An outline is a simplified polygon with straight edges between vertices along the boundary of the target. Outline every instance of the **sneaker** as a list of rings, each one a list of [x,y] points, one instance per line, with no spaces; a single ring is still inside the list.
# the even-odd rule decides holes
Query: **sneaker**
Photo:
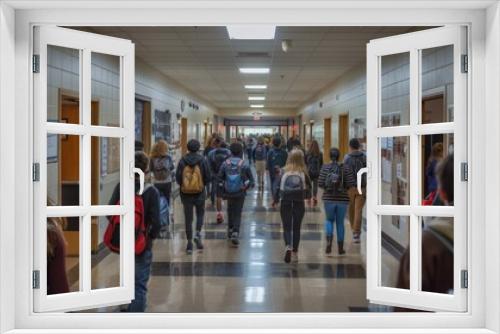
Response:
[[[237,247],[239,244],[238,234],[237,232],[233,232],[231,235],[231,241],[232,245]]]
[[[217,215],[217,216],[216,220],[217,224],[222,224],[224,221],[223,213],[222,212],[218,212]]]
[[[287,246],[285,250],[284,262],[286,263],[290,263],[291,261],[292,250],[291,248]]]
[[[203,244],[201,240],[201,233],[199,232],[197,232],[196,237],[195,235],[194,242],[195,244],[197,249],[199,250],[203,250],[204,248]]]
[[[360,242],[360,234],[358,233],[353,233],[353,243],[355,244],[359,244]]]
[[[191,240],[189,240],[186,247],[186,252],[188,255],[192,254],[193,250],[193,244]]]
[[[298,263],[299,260],[298,256],[298,252],[292,252],[291,258],[291,262],[294,263]]]

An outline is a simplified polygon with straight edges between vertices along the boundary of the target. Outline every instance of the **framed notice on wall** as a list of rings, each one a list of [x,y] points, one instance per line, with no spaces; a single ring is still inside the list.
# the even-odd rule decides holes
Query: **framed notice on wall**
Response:
[[[54,163],[58,161],[58,135],[56,134],[48,134],[47,139],[47,163]]]

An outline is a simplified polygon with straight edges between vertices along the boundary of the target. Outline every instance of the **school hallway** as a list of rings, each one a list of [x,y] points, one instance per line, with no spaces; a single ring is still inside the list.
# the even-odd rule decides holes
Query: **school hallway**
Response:
[[[242,214],[239,248],[234,248],[227,238],[227,223],[217,224],[215,209],[206,208],[203,236],[204,248],[202,252],[196,250],[190,255],[186,254],[186,245],[183,210],[179,195],[174,200],[175,223],[170,230],[154,243],[152,271],[148,289],[148,303],[146,311],[156,313],[175,312],[365,312],[390,311],[388,307],[369,304],[366,298],[366,274],[361,252],[362,244],[354,244],[347,216],[345,222],[345,255],[339,257],[335,240],[332,255],[327,257],[325,253],[324,211],[320,200],[316,208],[306,207],[306,213],[303,221],[298,263],[285,264],[283,260],[284,247],[279,209],[272,209],[269,187],[267,180],[263,192],[259,192],[256,187],[247,194]],[[93,255],[96,260],[92,275],[102,285],[118,280],[117,272],[109,269],[117,267],[118,256],[103,249],[107,256]],[[97,309],[101,312],[119,311],[119,307]],[[397,270],[397,260],[393,257],[390,270]]]

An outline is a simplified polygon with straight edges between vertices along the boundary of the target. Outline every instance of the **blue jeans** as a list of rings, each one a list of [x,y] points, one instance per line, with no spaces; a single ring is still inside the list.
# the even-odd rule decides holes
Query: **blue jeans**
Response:
[[[147,296],[147,286],[150,276],[152,260],[152,249],[146,249],[141,255],[135,256],[135,296],[133,301],[129,304],[128,308],[128,312],[144,312],[146,308]]]
[[[348,203],[340,202],[328,201],[324,201],[324,205],[326,218],[325,225],[326,234],[330,237],[333,236],[333,225],[336,224],[337,236],[337,241],[339,242],[344,241],[344,221],[348,205]]]

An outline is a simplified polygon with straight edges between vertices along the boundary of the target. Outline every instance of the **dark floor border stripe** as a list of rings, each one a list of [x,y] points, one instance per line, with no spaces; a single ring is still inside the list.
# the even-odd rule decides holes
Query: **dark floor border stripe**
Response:
[[[381,237],[382,247],[386,250],[394,257],[399,261],[404,253],[406,249],[405,247],[400,244],[386,233],[382,231],[381,233]]]
[[[296,264],[276,263],[269,263],[261,262],[257,263],[227,262],[153,262],[152,267],[152,276],[182,277],[242,277],[256,279],[283,278],[314,278],[337,279],[362,279],[366,278],[365,270],[360,264],[320,263],[300,263]]]

